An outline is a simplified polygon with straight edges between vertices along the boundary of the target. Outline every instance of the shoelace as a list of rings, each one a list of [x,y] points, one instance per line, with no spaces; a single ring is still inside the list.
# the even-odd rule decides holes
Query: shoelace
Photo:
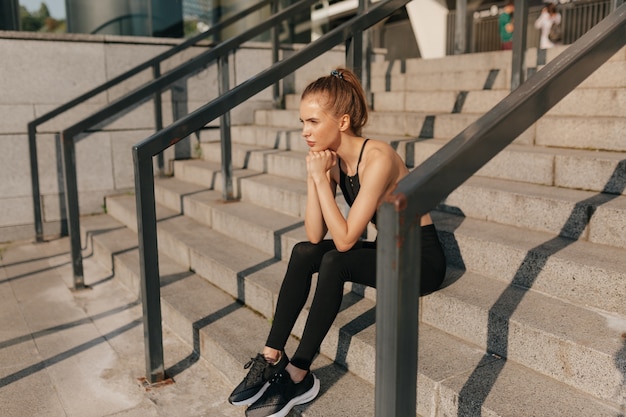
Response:
[[[255,380],[259,379],[262,375],[266,364],[264,360],[258,357],[252,358],[251,360],[244,365],[244,369],[252,368],[248,374],[245,379],[248,380]],[[255,366],[258,362],[260,366]]]

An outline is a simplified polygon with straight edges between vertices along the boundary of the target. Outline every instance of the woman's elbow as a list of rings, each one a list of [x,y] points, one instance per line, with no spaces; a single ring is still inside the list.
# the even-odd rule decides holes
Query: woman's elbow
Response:
[[[340,252],[346,252],[350,250],[355,245],[356,241],[344,241],[340,242],[338,241],[334,241],[336,249]]]

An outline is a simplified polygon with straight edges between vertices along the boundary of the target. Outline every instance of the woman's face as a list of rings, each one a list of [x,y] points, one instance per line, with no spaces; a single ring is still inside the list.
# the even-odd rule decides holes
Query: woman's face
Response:
[[[336,150],[340,139],[340,120],[333,117],[322,105],[324,101],[320,95],[315,94],[306,96],[300,103],[300,120],[302,123],[302,135],[311,151],[320,151],[328,149]]]

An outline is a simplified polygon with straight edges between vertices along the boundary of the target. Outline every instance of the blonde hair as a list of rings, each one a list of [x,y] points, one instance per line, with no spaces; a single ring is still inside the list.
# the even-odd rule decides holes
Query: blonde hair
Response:
[[[321,77],[309,84],[302,93],[301,100],[310,95],[316,94],[325,97],[326,101],[321,105],[330,113],[337,117],[347,114],[350,118],[350,127],[355,134],[360,136],[363,126],[367,123],[368,117],[368,109],[363,89],[358,78],[351,70],[342,67],[338,67],[329,75]]]

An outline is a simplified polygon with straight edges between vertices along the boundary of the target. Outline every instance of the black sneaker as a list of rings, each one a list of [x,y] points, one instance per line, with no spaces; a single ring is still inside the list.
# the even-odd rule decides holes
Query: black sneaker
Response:
[[[251,359],[244,367],[246,369],[250,368],[249,372],[238,386],[234,390],[229,397],[229,402],[234,405],[248,405],[253,403],[260,398],[270,385],[270,380],[274,374],[282,372],[289,361],[284,351],[278,363],[273,365],[266,361],[263,355],[259,353],[256,357]]]
[[[272,379],[270,387],[267,390],[259,399],[246,410],[246,417],[285,417],[294,406],[312,401],[319,394],[320,383],[313,373],[308,372],[305,378],[299,383],[294,383],[291,379],[288,373],[285,371],[275,375]]]

